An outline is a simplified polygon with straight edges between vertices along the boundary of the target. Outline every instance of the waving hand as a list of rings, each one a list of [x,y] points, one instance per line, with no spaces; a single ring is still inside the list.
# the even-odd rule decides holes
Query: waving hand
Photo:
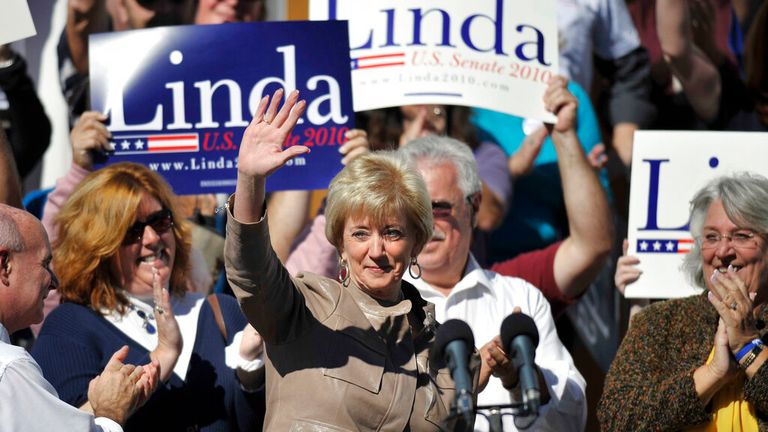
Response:
[[[287,98],[282,107],[278,110],[284,91],[279,88],[272,97],[266,96],[261,100],[256,110],[254,117],[244,133],[238,156],[238,177],[235,196],[236,205],[233,211],[234,217],[243,222],[257,222],[263,214],[263,210],[266,178],[292,158],[310,152],[308,147],[297,145],[283,149],[283,145],[306,108],[305,100],[299,101],[298,91],[293,91]]]

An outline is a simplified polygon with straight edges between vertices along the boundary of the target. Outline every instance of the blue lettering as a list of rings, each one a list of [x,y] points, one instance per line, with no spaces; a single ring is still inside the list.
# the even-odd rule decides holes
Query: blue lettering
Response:
[[[422,21],[423,17],[432,12],[437,12],[441,14],[442,18],[442,37],[440,46],[449,47],[456,47],[450,43],[450,15],[445,10],[439,9],[432,9],[422,12],[421,9],[409,9],[413,15],[413,37],[410,45],[425,46],[421,39]]]
[[[379,47],[395,46],[399,46],[394,41],[394,36],[395,14],[395,9],[389,9],[387,10],[382,10],[387,16],[387,30],[386,35],[387,33],[386,43]]]
[[[662,163],[669,162],[669,159],[644,159],[643,162],[649,163],[650,168],[649,191],[648,198],[647,219],[645,227],[638,229],[644,231],[656,230],[657,231],[689,231],[689,224],[687,221],[683,226],[676,228],[662,228],[658,226],[658,206],[660,170]]]
[[[519,43],[515,50],[517,57],[525,61],[529,61],[537,59],[539,63],[545,66],[549,66],[552,64],[546,62],[544,56],[544,36],[542,32],[535,27],[531,25],[522,24],[517,26],[516,29],[520,34],[525,28],[532,29],[536,35],[536,40],[534,41]],[[531,44],[535,46],[536,52],[536,56],[527,56],[524,51],[526,46]]]
[[[494,46],[493,48],[496,54],[506,55],[503,49],[502,21],[500,17],[503,17],[503,0],[496,0],[496,18],[481,14],[470,15],[464,22],[461,27],[461,37],[465,44],[470,48],[476,51],[483,52],[487,52],[491,51],[491,48],[483,49],[476,46],[471,39],[470,28],[475,19],[480,18],[486,18],[493,24],[495,31]]]

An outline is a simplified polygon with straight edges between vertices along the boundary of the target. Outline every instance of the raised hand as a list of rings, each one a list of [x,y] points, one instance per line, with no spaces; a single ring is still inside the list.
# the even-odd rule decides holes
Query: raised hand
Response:
[[[110,144],[111,134],[107,129],[104,123],[107,119],[106,115],[93,111],[86,111],[78,120],[74,126],[70,134],[70,138],[72,146],[73,163],[89,171],[93,170],[93,152],[109,152],[114,150]]]
[[[513,178],[518,178],[528,175],[533,170],[535,161],[539,154],[547,136],[547,130],[543,127],[539,127],[530,134],[526,136],[521,146],[508,160],[508,166],[510,173]]]
[[[271,98],[265,95],[261,100],[251,122],[245,131],[241,144],[238,157],[238,175],[252,178],[265,178],[284,165],[289,159],[310,152],[308,147],[297,145],[283,149],[283,144],[304,111],[306,105],[305,101],[298,101],[299,94],[296,90],[290,94],[278,112],[278,107],[283,96],[283,89],[278,89]]]
[[[716,31],[715,17],[716,13],[715,6],[712,0],[696,0],[688,2],[690,18],[691,30],[694,44],[704,52],[714,64],[719,64],[721,60],[722,56],[719,50],[715,39]]]
[[[616,288],[623,296],[627,286],[639,279],[642,274],[642,270],[637,267],[640,263],[639,257],[627,255],[629,242],[624,238],[623,247],[623,255],[618,260],[614,280]]]
[[[415,114],[410,122],[405,122],[406,124],[400,137],[399,146],[402,147],[412,140],[422,136],[424,131],[427,127],[427,106],[420,106],[418,107],[413,107]]]
[[[587,155],[587,158],[590,164],[596,171],[599,171],[606,167],[608,161],[608,157],[606,153],[606,149],[604,144],[598,142]]]
[[[339,148],[339,152],[343,155],[342,164],[345,165],[349,164],[352,160],[361,155],[367,153],[370,149],[370,144],[368,140],[366,131],[359,129],[352,129],[346,132],[345,137],[348,140]]]
[[[153,268],[153,296],[155,305],[154,310],[158,331],[158,346],[150,353],[150,357],[159,364],[160,374],[160,378],[163,382],[169,379],[183,346],[183,342],[179,327],[172,309],[170,299],[170,295],[168,290],[161,281],[157,270]]]
[[[567,87],[568,80],[561,76],[554,76],[549,82],[543,98],[546,109],[557,116],[557,120],[554,126],[547,126],[552,128],[551,132],[562,132],[575,131],[576,119],[578,103],[576,97],[571,94]]]
[[[0,44],[0,61],[4,61],[12,59],[13,53],[10,48],[10,44]]]

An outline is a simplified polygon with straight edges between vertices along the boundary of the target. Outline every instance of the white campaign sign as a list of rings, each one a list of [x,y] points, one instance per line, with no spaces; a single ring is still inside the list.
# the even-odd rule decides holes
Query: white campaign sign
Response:
[[[475,106],[551,122],[555,117],[544,109],[542,99],[548,79],[558,72],[557,29],[555,0],[408,0],[310,0],[310,16],[312,20],[349,20],[350,44],[354,110],[359,111],[386,107],[417,104],[439,104]]]
[[[680,270],[684,254],[693,247],[693,240],[688,229],[689,203],[695,193],[713,178],[739,171],[751,171],[768,177],[768,133],[743,132],[641,131],[635,134],[633,154],[628,228],[629,254],[639,257],[642,274],[638,281],[627,287],[625,295],[630,298],[668,298],[689,296],[701,292],[701,288],[693,287]]]
[[[12,42],[32,36],[34,36],[36,32],[29,8],[26,0],[2,0],[2,6],[0,6],[0,45]]]

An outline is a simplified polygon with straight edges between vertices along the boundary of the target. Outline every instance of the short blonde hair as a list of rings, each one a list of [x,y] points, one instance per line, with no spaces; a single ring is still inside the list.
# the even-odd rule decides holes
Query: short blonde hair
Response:
[[[407,227],[415,242],[412,256],[416,256],[432,236],[433,226],[431,203],[424,180],[418,171],[411,165],[391,151],[367,153],[355,159],[340,172],[330,183],[325,214],[327,219],[325,231],[327,239],[340,251],[343,244],[343,232],[346,221],[352,215],[362,215],[368,217],[372,224],[384,225],[388,218],[401,213],[405,215]]]
[[[185,292],[191,246],[189,232],[185,222],[176,208],[176,196],[163,178],[143,165],[125,162],[112,165],[89,174],[78,187],[62,208],[55,220],[58,230],[58,237],[54,244],[53,265],[60,278],[60,292],[63,301],[78,303],[98,311],[102,309],[124,311],[129,302],[120,290],[119,283],[111,268],[111,263],[124,241],[127,231],[135,221],[141,199],[146,193],[158,200],[162,207],[172,212],[174,224],[172,229],[176,244],[176,249],[169,287],[170,293],[182,297]]]

